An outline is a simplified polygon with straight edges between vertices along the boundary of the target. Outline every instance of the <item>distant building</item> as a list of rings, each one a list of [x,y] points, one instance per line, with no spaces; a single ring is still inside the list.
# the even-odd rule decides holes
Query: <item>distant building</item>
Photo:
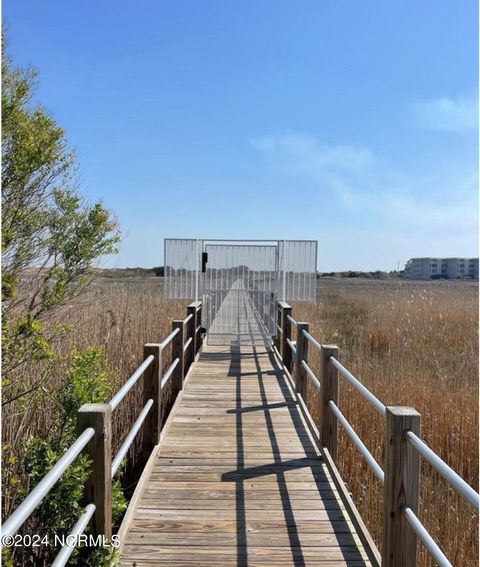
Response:
[[[412,258],[406,263],[405,267],[404,276],[413,279],[435,279],[440,278],[453,279],[467,277],[478,279],[479,275],[479,258]]]

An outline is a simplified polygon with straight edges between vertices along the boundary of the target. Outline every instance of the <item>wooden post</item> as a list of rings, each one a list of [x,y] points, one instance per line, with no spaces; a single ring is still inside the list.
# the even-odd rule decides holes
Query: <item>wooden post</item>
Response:
[[[153,399],[153,405],[147,418],[144,423],[143,438],[144,449],[150,454],[152,448],[158,444],[160,440],[161,425],[162,419],[161,413],[162,409],[162,395],[160,386],[162,374],[162,349],[160,344],[149,344],[144,344],[144,359],[151,355],[154,355],[154,360],[146,370],[143,377],[143,403],[145,404],[149,399]]]
[[[193,320],[192,324],[193,328],[193,338],[192,353],[193,357],[192,361],[194,360],[197,352],[199,336],[196,330],[198,326],[198,313],[197,308],[200,302],[196,301],[188,306],[189,313],[193,311]],[[193,310],[191,309],[194,305],[195,307]]]
[[[199,302],[199,307],[197,311],[197,314],[196,327],[201,327],[202,321],[202,314],[203,306],[202,302]],[[201,349],[202,343],[201,331],[199,330],[196,334],[196,353]]]
[[[416,567],[416,536],[401,512],[401,507],[406,506],[410,507],[414,513],[418,515],[418,506],[420,475],[420,456],[417,450],[408,443],[404,436],[405,430],[410,430],[420,437],[421,416],[413,407],[387,407],[385,421],[385,463],[383,542],[382,566],[389,567]]]
[[[329,361],[330,357],[339,359],[339,348],[335,345],[322,345],[321,352],[321,376],[320,401],[320,419],[321,421],[319,430],[321,444],[328,449],[328,450],[335,464],[337,460],[338,423],[336,417],[328,406],[330,399],[337,405],[339,396],[338,381],[338,371]]]
[[[184,331],[184,320],[174,320],[172,323],[172,331],[178,328],[179,331],[172,340],[172,364],[178,357],[179,362],[174,370],[172,377],[172,381],[173,395],[175,396],[177,392],[181,391],[183,389],[184,369],[184,354],[183,349],[185,332]]]
[[[282,343],[282,334],[280,330],[282,329],[282,309],[279,302],[277,302],[275,307],[276,311],[276,317],[277,327],[278,327],[276,331],[277,338],[275,342],[276,347],[280,353],[281,355]]]
[[[85,451],[92,459],[91,473],[85,487],[85,495],[87,503],[93,503],[96,508],[92,520],[92,535],[101,535],[110,540],[112,533],[112,484],[111,475],[112,451],[111,442],[112,438],[111,429],[111,406],[107,404],[85,404],[78,410],[77,419],[78,432],[82,433],[85,429],[90,427],[95,430],[95,434],[86,446]]]
[[[288,371],[291,373],[292,369],[292,352],[287,342],[287,338],[291,340],[291,324],[288,318],[292,313],[292,309],[290,305],[284,302],[279,302],[281,309],[281,325],[282,331],[280,352],[282,357],[283,362]]]
[[[305,370],[302,365],[303,360],[307,361],[308,357],[308,342],[303,334],[303,330],[308,332],[309,328],[309,324],[305,322],[298,322],[297,325],[296,348],[297,351],[296,356],[295,366],[296,386],[297,390],[300,394],[305,402],[306,404],[307,382],[308,377]]]
[[[196,314],[197,302],[194,302],[187,307],[187,316],[192,315],[187,325],[186,339],[192,338],[192,341],[187,351],[186,356],[186,364],[185,373],[187,372],[194,360],[196,352],[195,348],[196,340]]]

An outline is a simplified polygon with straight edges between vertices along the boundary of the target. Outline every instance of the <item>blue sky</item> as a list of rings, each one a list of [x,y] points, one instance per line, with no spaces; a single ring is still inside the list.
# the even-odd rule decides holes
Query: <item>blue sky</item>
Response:
[[[36,65],[41,76],[36,98],[54,115],[79,155],[81,188],[90,200],[101,199],[118,217],[124,236],[119,256],[105,260],[107,266],[151,266],[163,263],[163,237],[319,239],[318,269],[392,269],[412,256],[478,256],[477,7],[475,0],[325,1],[176,1],[5,0],[2,10],[15,63]]]

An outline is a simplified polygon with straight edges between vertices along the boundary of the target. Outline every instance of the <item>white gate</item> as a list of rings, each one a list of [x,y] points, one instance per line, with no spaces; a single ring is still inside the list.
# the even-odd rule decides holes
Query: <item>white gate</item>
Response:
[[[257,244],[215,244],[205,244],[205,255],[206,266],[204,284],[204,304],[205,326],[208,331],[207,338],[208,344],[269,344],[270,338],[276,334],[275,308],[278,288],[278,250],[276,246]]]
[[[207,329],[207,344],[228,345],[257,344],[268,345],[277,334],[275,309],[278,300],[316,301],[316,273],[317,241],[253,241],[165,239],[165,294],[167,298],[203,299],[203,326]]]

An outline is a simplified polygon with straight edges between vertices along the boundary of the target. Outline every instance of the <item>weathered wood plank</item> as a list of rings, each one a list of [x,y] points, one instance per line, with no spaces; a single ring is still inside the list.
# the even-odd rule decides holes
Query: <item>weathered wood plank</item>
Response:
[[[171,520],[182,522],[197,521],[202,520],[206,522],[210,520],[224,520],[229,521],[238,520],[239,511],[233,508],[226,510],[175,510],[159,508],[145,508],[140,504],[137,509],[137,519],[149,518]],[[341,520],[347,518],[342,510],[297,510],[294,515],[294,520],[302,521]],[[251,510],[244,514],[251,521],[267,521],[272,514],[271,510]],[[286,513],[290,514],[291,510],[285,510]]]
[[[161,499],[166,508],[171,508],[170,503],[176,503],[179,508],[203,508],[207,509],[224,508],[228,509],[235,508],[235,501],[238,495],[236,491],[226,491],[215,489],[208,490],[190,489],[181,490],[177,489],[165,490],[153,488],[145,490],[143,503],[149,504],[153,500],[157,500],[157,507]],[[282,510],[288,498],[288,506],[295,504],[302,508],[308,509],[308,499],[312,500],[311,507],[320,509],[335,502],[341,509],[343,505],[338,499],[338,493],[333,491],[327,492],[320,498],[317,490],[298,491],[298,494],[289,493],[287,488],[279,487],[267,487],[265,491],[261,490],[251,490],[243,492],[244,507],[255,509],[259,508],[272,509],[276,507]]]
[[[175,481],[171,482],[167,481],[160,481],[151,476],[150,481],[148,485],[155,489],[186,489],[213,490],[219,488],[236,492],[241,496],[241,491],[254,490],[268,490],[277,489],[283,486],[290,494],[290,491],[315,490],[319,493],[319,499],[321,496],[321,491],[330,489],[331,483],[327,481],[321,482],[309,481],[293,481],[288,479],[280,481],[276,479],[261,480],[255,479],[241,481],[240,489],[237,482],[228,482],[220,483],[212,481]]]
[[[211,557],[222,558],[237,557],[238,551],[237,546],[225,547],[188,546],[182,545],[174,546],[158,545],[129,545],[124,552],[124,559],[155,559],[159,561],[170,560],[178,558],[195,558],[200,562],[209,562]],[[271,558],[282,559],[287,562],[291,562],[293,558],[302,558],[329,560],[334,561],[361,560],[362,556],[356,547],[351,548],[309,547],[304,548],[296,547],[254,547],[248,546],[248,557],[254,557],[261,558],[265,561],[264,565],[268,565]]]
[[[298,402],[282,368],[268,351],[247,346],[232,352],[227,348],[206,346],[192,367],[173,420],[162,439],[124,536],[121,566],[145,565],[198,566],[207,564],[238,567],[300,565],[371,565],[330,473],[304,420]]]
[[[223,547],[227,546],[246,545],[254,547],[289,547],[291,543],[287,530],[281,533],[257,533],[247,534],[225,533],[221,534],[215,533],[197,533],[191,534],[187,531],[181,532],[162,532],[150,531],[146,532],[142,531],[132,531],[129,535],[129,543],[136,545],[184,545],[186,541],[191,546]],[[297,536],[302,547],[338,547],[355,546],[356,542],[353,536],[349,533],[331,533],[302,533]]]
[[[186,522],[178,522],[173,519],[143,518],[135,518],[131,525],[130,532],[152,532],[161,533],[165,532],[212,533],[238,533],[241,526],[248,533],[263,533],[268,534],[284,533],[288,534],[291,526],[294,526],[298,533],[314,533],[352,534],[352,526],[348,520],[326,520],[304,521],[288,519],[279,516],[278,518],[261,521],[246,520],[240,527],[236,520],[231,521],[215,519],[208,522],[190,520]]]
[[[163,567],[199,567],[198,558],[192,558],[188,559],[181,557],[170,560],[163,558],[160,564],[158,560],[142,559],[125,559],[119,563],[121,567],[158,567],[159,564]],[[208,565],[216,565],[224,567],[265,567],[265,558],[238,558],[233,556],[228,558],[223,557],[217,558],[212,558],[208,560]],[[308,561],[308,567],[365,567],[366,563],[362,560],[337,560],[333,562],[331,559],[316,559]],[[268,567],[284,567],[289,564],[284,558],[270,558],[268,562]],[[290,564],[294,564],[291,560]]]

